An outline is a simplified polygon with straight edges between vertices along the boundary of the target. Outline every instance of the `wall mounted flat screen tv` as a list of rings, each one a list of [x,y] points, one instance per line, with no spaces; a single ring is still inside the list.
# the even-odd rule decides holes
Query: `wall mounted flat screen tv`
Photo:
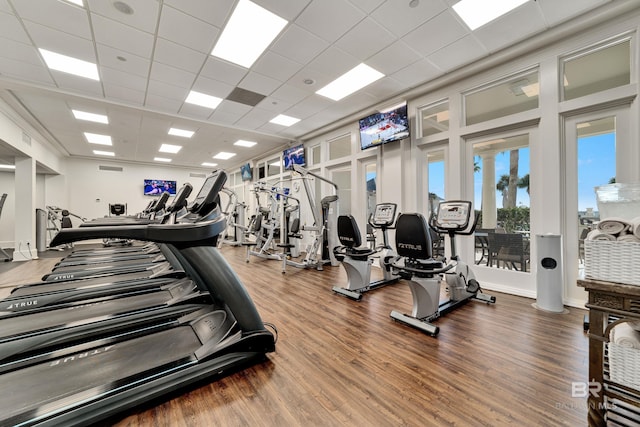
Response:
[[[410,128],[406,101],[400,105],[394,107],[388,110],[381,111],[359,120],[360,144],[362,150],[406,138],[410,136]]]
[[[177,182],[172,180],[144,179],[144,195],[154,196],[162,194],[164,191],[168,191],[170,195],[175,195],[177,187]]]
[[[305,159],[305,155],[304,146],[301,144],[296,146],[288,148],[283,151],[284,170],[292,170],[294,164],[302,166],[306,165]]]
[[[240,168],[242,181],[251,181],[252,179],[252,171],[251,167],[249,163],[246,164],[241,166]]]

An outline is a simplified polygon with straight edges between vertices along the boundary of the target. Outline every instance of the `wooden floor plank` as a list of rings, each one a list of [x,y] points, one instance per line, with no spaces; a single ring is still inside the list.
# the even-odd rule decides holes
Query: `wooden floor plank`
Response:
[[[582,329],[583,310],[572,308],[568,314],[553,314],[533,309],[531,299],[490,292],[498,298],[495,306],[473,301],[434,322],[441,328],[437,339],[392,320],[389,316],[391,310],[411,312],[411,294],[403,282],[365,294],[360,303],[332,293],[331,286],[346,283],[346,275],[341,267],[325,267],[323,271],[290,268],[282,275],[280,262],[252,257],[250,263],[245,263],[245,249],[225,246],[220,250],[246,286],[264,321],[275,324],[279,332],[276,352],[268,355],[268,360],[209,383],[200,384],[109,420],[106,424],[121,426],[423,426],[511,425],[586,426],[586,399],[571,398],[571,382],[588,380],[588,340]],[[26,269],[5,269],[0,266],[0,284],[24,283]],[[380,278],[378,270],[374,268],[372,280]]]

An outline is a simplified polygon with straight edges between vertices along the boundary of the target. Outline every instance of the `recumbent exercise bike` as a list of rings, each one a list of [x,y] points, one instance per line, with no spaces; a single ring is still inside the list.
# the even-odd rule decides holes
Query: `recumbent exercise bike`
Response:
[[[437,215],[432,222],[431,226],[436,232],[450,236],[451,258],[445,266],[443,260],[432,258],[432,245],[428,223],[420,213],[401,214],[396,223],[396,248],[399,256],[389,262],[392,271],[397,272],[401,278],[407,280],[413,296],[413,308],[410,316],[394,310],[390,314],[391,318],[421,330],[433,336],[438,334],[440,328],[430,322],[474,299],[488,303],[495,303],[495,297],[482,293],[480,286],[469,266],[460,260],[456,252],[455,235],[473,235],[479,217],[476,217],[470,226],[472,204],[468,201],[440,201]],[[441,283],[443,274],[448,288],[449,300],[440,303]]]
[[[393,273],[387,262],[397,255],[389,244],[387,230],[392,229],[396,218],[397,205],[393,203],[377,204],[374,212],[368,220],[368,224],[374,229],[381,229],[383,234],[383,245],[375,248],[361,247],[362,243],[361,234],[353,216],[349,215],[339,216],[337,225],[338,237],[342,245],[333,249],[334,255],[342,264],[347,274],[348,281],[346,287],[333,286],[332,291],[358,301],[364,293],[398,281],[398,275]],[[375,257],[379,257],[379,264],[383,272],[383,279],[370,283],[371,267]]]

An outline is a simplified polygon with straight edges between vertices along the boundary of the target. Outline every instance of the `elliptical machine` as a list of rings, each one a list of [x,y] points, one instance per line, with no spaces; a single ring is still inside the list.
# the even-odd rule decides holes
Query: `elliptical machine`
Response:
[[[375,229],[381,229],[383,233],[383,245],[375,248],[361,247],[362,243],[361,235],[355,219],[351,215],[339,217],[337,227],[339,240],[343,244],[333,249],[334,255],[342,264],[347,274],[347,283],[346,287],[333,286],[332,291],[355,300],[360,300],[363,293],[397,282],[399,276],[393,273],[388,263],[390,259],[396,258],[396,254],[389,244],[387,230],[392,229],[395,222],[397,205],[393,203],[376,204],[375,210],[368,220],[369,225]],[[370,283],[371,267],[374,257],[378,257],[380,266],[383,272],[383,279]]]
[[[432,258],[432,244],[427,222],[421,214],[417,213],[399,215],[396,225],[396,246],[399,256],[390,262],[392,270],[408,281],[413,297],[413,308],[410,316],[394,310],[390,314],[391,318],[421,330],[432,336],[436,336],[440,328],[430,322],[474,299],[489,303],[495,303],[495,297],[482,293],[480,286],[469,266],[459,258],[456,252],[455,235],[473,235],[479,217],[476,217],[470,226],[472,204],[468,201],[440,201],[437,215],[432,222],[432,228],[439,233],[448,235],[451,247],[451,258],[445,266],[443,260]],[[441,282],[443,274],[448,288],[449,300],[440,303]]]

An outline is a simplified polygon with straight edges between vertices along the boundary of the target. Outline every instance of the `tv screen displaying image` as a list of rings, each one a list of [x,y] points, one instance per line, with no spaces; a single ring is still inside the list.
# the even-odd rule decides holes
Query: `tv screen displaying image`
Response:
[[[359,120],[360,138],[361,150],[377,146],[409,137],[410,133],[410,129],[406,102],[389,110],[376,113]]]
[[[284,170],[292,170],[294,164],[302,166],[306,166],[305,158],[305,154],[304,148],[303,144],[288,148],[283,151]]]
[[[251,167],[249,163],[246,164],[241,166],[240,170],[241,172],[242,181],[251,181],[252,179],[252,171]]]
[[[165,191],[169,192],[170,195],[176,195],[177,182],[170,180],[144,179],[144,195],[154,196],[162,194]]]

